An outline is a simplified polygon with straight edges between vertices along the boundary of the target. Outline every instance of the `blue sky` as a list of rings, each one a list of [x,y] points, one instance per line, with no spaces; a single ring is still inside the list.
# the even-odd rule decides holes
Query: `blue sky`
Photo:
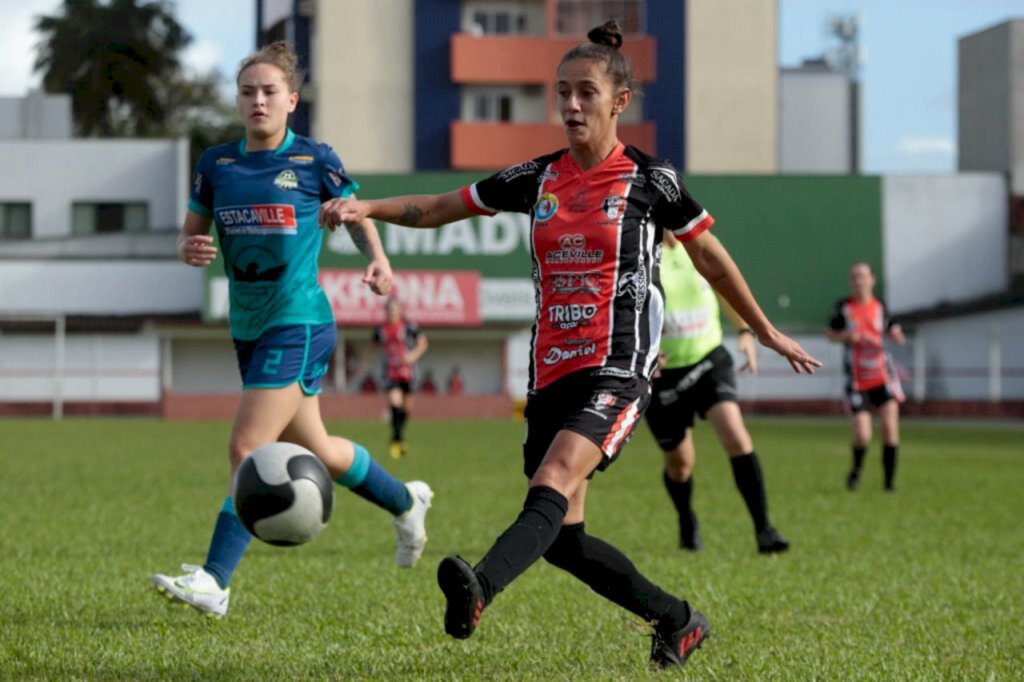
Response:
[[[779,0],[779,64],[794,67],[803,59],[820,55],[830,44],[825,25],[830,14],[861,14],[863,108],[863,170],[870,173],[948,173],[956,171],[956,63],[957,39],[1011,18],[1024,18],[1024,0]],[[237,65],[253,46],[254,4],[251,0],[177,0],[178,17],[195,39],[186,56],[188,62],[203,71],[216,66],[229,79]],[[22,95],[31,87],[38,86],[38,77],[30,72],[36,39],[31,30],[34,15],[55,13],[61,0],[0,0],[0,64],[0,96]]]

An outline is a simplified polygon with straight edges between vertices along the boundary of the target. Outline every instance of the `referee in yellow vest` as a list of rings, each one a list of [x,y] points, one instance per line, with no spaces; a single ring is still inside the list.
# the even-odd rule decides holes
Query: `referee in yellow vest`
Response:
[[[693,473],[695,458],[692,435],[695,414],[710,422],[730,459],[736,485],[747,506],[754,525],[759,552],[766,554],[786,551],[790,545],[770,523],[763,477],[759,461],[737,402],[736,375],[731,355],[722,345],[723,333],[719,317],[720,305],[715,292],[696,270],[682,245],[671,234],[666,233],[661,262],[660,278],[665,294],[665,316],[660,348],[663,362],[652,386],[653,397],[646,413],[647,422],[665,456],[664,484],[678,512],[681,548],[693,551],[701,549],[700,527],[691,505],[694,486]],[[752,332],[739,316],[723,300],[721,308],[738,330],[738,347],[745,357],[745,363],[740,369],[756,374],[756,340]]]

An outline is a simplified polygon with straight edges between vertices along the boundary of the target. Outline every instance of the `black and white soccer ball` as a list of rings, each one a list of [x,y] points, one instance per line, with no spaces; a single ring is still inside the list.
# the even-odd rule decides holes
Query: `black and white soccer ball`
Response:
[[[232,484],[232,495],[237,515],[244,527],[260,540],[276,546],[294,546],[310,541],[325,527],[331,515],[333,504],[333,482],[325,465],[312,453],[299,445],[280,442],[260,447],[251,453],[238,468]]]

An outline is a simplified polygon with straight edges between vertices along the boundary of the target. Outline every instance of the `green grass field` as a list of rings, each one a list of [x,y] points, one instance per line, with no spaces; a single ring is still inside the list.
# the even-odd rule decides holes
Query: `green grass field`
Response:
[[[7,679],[629,679],[658,678],[647,667],[647,626],[544,562],[531,568],[488,608],[477,634],[468,641],[452,641],[442,633],[443,598],[434,581],[436,563],[451,552],[476,561],[519,511],[524,491],[520,456],[521,422],[412,422],[410,457],[397,463],[378,454],[378,461],[404,479],[423,478],[436,490],[426,554],[417,569],[402,572],[393,565],[393,532],[387,514],[340,490],[330,528],[303,548],[278,549],[255,542],[235,575],[230,613],[217,623],[165,602],[149,585],[150,573],[176,571],[180,562],[202,563],[212,524],[226,488],[226,423],[96,420],[0,420],[0,567],[4,588],[0,606],[0,678]],[[1024,501],[1024,428],[905,423],[897,495],[882,494],[879,447],[870,450],[861,489],[853,495],[842,487],[848,460],[846,424],[840,421],[752,420],[749,425],[765,470],[773,521],[794,544],[787,556],[758,556],[752,530],[726,461],[706,425],[698,427],[695,505],[702,522],[705,550],[696,556],[676,549],[675,517],[660,481],[660,455],[644,426],[616,465],[596,478],[588,497],[588,531],[622,548],[649,577],[707,613],[715,634],[683,670],[659,674],[724,680],[805,679],[1007,680],[1024,678]],[[387,429],[380,422],[332,423],[333,432],[351,436],[382,454]]]

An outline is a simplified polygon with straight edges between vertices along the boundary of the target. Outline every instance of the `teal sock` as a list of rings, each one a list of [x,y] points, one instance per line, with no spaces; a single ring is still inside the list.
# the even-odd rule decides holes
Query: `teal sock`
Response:
[[[214,577],[222,589],[227,589],[232,575],[253,537],[242,525],[237,516],[232,498],[227,496],[218,515],[205,564],[203,568]]]
[[[403,514],[411,508],[413,503],[412,497],[404,484],[382,468],[372,459],[365,447],[357,443],[352,442],[355,453],[352,465],[347,473],[335,480],[338,484],[348,488],[358,495],[397,516]]]

